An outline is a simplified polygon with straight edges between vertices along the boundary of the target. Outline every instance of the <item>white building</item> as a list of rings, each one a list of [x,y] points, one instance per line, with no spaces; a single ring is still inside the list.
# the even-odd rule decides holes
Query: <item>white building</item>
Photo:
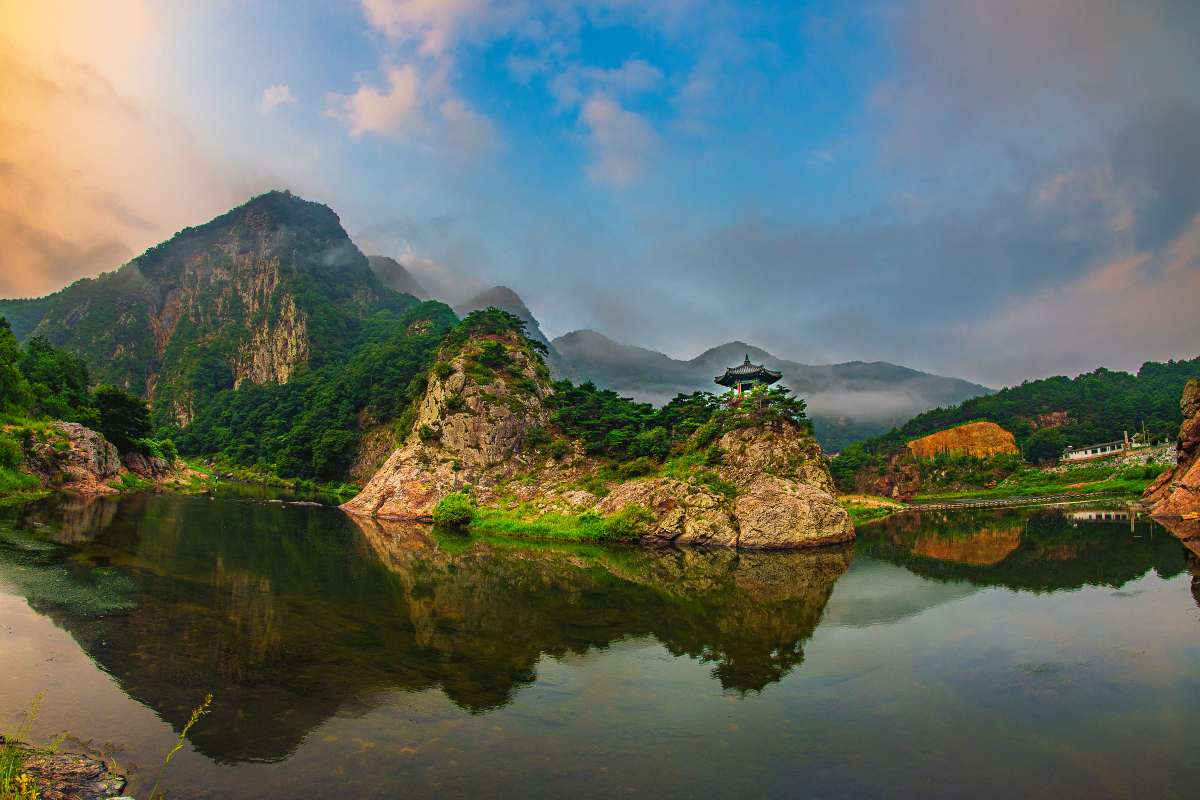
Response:
[[[1062,454],[1062,460],[1076,460],[1108,455],[1138,447],[1146,446],[1142,444],[1131,443],[1126,432],[1125,439],[1116,441],[1079,447],[1067,447]]]

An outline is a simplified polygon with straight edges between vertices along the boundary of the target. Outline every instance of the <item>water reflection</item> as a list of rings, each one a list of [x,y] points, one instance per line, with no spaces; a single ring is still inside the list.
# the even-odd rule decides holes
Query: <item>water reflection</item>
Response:
[[[712,664],[712,676],[731,693],[759,692],[803,662],[803,645],[816,628],[834,585],[852,560],[849,546],[805,553],[744,553],[534,545],[433,535],[424,528],[353,520],[332,509],[192,497],[148,495],[34,505],[10,514],[6,561],[25,547],[24,571],[55,578],[41,587],[16,587],[76,640],[129,694],[178,728],[206,693],[216,697],[212,712],[189,736],[200,751],[222,764],[286,759],[312,729],[336,712],[366,713],[379,693],[396,688],[414,692],[437,688],[463,709],[482,714],[508,704],[520,688],[534,681],[540,658],[578,656],[634,637],[655,637],[670,652]],[[106,604],[79,602],[79,593],[117,599]]]
[[[1145,518],[1134,520],[1122,509],[1081,509],[1069,508],[1011,509],[946,512],[909,512],[859,527],[854,553],[898,565],[919,576],[942,581],[962,581],[978,587],[999,586],[1010,589],[1043,592],[1080,589],[1085,586],[1105,586],[1118,589],[1152,570],[1162,578],[1175,577],[1187,568],[1180,542],[1158,523]]]

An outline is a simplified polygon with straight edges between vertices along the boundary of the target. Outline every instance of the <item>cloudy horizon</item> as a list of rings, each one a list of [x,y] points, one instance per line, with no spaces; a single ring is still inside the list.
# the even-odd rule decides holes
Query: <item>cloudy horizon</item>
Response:
[[[1092,0],[915,0],[777,5],[716,0],[552,2],[548,0],[341,0],[87,3],[65,0],[0,8],[0,297],[39,296],[116,267],[185,226],[199,224],[267,190],[282,189],[329,205],[364,252],[392,256],[446,291],[505,284],[521,296],[550,338],[581,328],[685,360],[732,339],[749,342],[796,362],[886,361],[999,388],[1024,380],[1200,356],[1200,99],[1200,7],[1187,2]]]

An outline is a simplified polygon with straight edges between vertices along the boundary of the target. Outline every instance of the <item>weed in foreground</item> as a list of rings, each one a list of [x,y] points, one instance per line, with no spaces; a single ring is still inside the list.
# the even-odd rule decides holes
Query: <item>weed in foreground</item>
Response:
[[[38,800],[39,794],[32,778],[24,772],[24,764],[29,751],[23,745],[39,712],[41,703],[46,692],[42,691],[34,700],[29,710],[21,713],[22,720],[15,729],[7,732],[0,747],[0,800]]]
[[[161,795],[157,794],[157,790],[167,766],[174,754],[184,746],[187,733],[200,717],[209,712],[209,706],[212,700],[212,695],[208,694],[201,706],[194,709],[187,724],[183,728],[175,745],[168,754],[161,769],[158,777],[150,793],[150,800],[166,796],[165,790]]]

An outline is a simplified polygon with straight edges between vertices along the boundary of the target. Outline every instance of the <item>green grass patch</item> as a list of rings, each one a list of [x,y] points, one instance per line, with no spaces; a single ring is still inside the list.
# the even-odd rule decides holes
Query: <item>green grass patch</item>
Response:
[[[649,509],[632,503],[613,516],[606,518],[591,514],[569,515],[549,513],[538,516],[522,515],[523,508],[515,511],[482,510],[470,526],[470,532],[513,537],[588,542],[625,542],[637,540],[647,529],[654,519]]]
[[[41,486],[40,481],[36,478],[12,468],[0,466],[0,500],[6,501],[35,499],[50,493]]]

